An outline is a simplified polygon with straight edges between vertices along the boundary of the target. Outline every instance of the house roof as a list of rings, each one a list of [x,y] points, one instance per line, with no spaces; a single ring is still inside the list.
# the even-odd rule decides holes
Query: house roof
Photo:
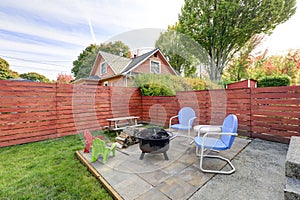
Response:
[[[141,55],[131,59],[115,55],[101,51],[99,51],[98,55],[102,56],[103,58],[108,64],[111,67],[115,74],[114,76],[120,75],[122,74],[124,75],[131,71],[142,63],[146,60],[152,55],[157,52],[160,52],[163,57],[166,61],[168,64],[168,62],[158,48]],[[92,71],[91,69],[90,78],[92,78],[92,72],[94,71],[96,60],[93,67]],[[175,70],[171,67],[175,74],[177,74]],[[107,77],[103,78],[106,79]],[[170,63],[169,66],[171,66]]]
[[[159,50],[159,48],[158,50],[157,48],[153,50],[142,55],[132,59],[131,61],[126,68],[125,67],[123,71],[122,69],[122,73],[125,73],[130,71],[141,63],[153,54]]]
[[[110,66],[116,74],[122,73],[121,72],[131,61],[131,59],[115,55],[101,51],[98,52],[100,53],[105,60]]]

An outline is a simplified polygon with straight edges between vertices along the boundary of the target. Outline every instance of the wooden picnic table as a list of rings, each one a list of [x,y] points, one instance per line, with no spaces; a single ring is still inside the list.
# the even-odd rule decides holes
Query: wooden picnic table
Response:
[[[140,117],[136,116],[130,116],[126,117],[120,117],[107,119],[108,123],[109,121],[109,127],[107,127],[111,130],[121,130],[125,128],[131,127],[135,127],[142,126],[142,124],[138,124],[137,119]]]

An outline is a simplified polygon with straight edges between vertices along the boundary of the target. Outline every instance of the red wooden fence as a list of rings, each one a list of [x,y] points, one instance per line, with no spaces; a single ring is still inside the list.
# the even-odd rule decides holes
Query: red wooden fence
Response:
[[[300,86],[265,88],[229,89],[221,90],[178,92],[176,96],[164,97],[142,97],[140,92],[137,88],[111,87],[64,84],[53,84],[22,82],[0,81],[0,147],[54,138],[81,132],[85,129],[94,130],[100,129],[107,125],[107,118],[126,116],[132,115],[139,116],[141,121],[148,123],[168,126],[169,117],[176,115],[181,107],[188,106],[194,109],[198,117],[195,124],[221,124],[225,116],[230,113],[237,114],[239,121],[238,134],[287,143],[292,135],[300,135]]]
[[[260,138],[287,143],[289,142],[291,136],[295,135],[300,137],[300,86],[292,86],[288,87],[281,87],[259,88],[252,89],[251,108],[251,126],[252,136]]]
[[[116,88],[95,86],[64,84],[52,84],[24,82],[0,81],[0,147],[13,145],[53,138],[79,133],[86,129],[93,130],[98,130],[103,128],[107,123],[106,118],[118,117],[132,115],[141,116],[141,96],[140,91],[136,88]]]

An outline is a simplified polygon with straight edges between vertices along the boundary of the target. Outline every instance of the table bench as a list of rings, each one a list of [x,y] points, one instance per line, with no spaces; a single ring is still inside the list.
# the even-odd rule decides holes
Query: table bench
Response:
[[[140,117],[134,116],[127,116],[129,117],[125,117],[111,118],[106,120],[110,123],[109,124],[108,129],[110,130],[114,130],[116,131],[126,129],[124,128],[135,127],[142,126],[142,124],[138,124],[137,121],[137,119]]]

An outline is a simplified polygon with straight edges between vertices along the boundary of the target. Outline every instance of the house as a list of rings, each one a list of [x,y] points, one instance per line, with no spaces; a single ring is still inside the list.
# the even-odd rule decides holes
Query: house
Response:
[[[244,80],[237,82],[229,84],[225,87],[228,89],[241,88],[256,88],[257,86],[257,81],[252,79],[247,79],[249,80]]]
[[[78,79],[73,83],[80,84],[89,84],[107,86],[120,86],[127,87],[132,77],[139,74],[145,73],[162,74],[166,74],[177,75],[176,71],[173,68],[159,49],[155,49],[151,51],[139,56],[135,56],[132,58],[127,58],[100,51],[99,52],[95,60],[94,64],[90,73],[89,78]]]

